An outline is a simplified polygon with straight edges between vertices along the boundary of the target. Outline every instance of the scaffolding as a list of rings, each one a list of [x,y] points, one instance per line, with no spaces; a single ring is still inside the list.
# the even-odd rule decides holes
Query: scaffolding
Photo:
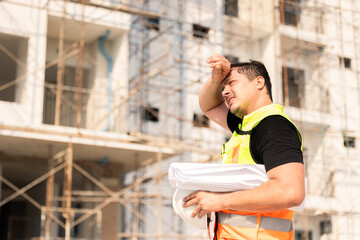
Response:
[[[161,139],[147,135],[145,125],[128,134],[129,138],[119,140],[106,134],[100,134],[81,130],[82,128],[99,129],[99,125],[104,126],[104,122],[115,121],[118,109],[129,101],[133,101],[156,116],[156,112],[149,108],[146,96],[149,89],[154,87],[147,78],[166,74],[169,70],[178,71],[175,61],[166,69],[159,65],[155,71],[149,60],[149,46],[154,39],[162,38],[167,41],[163,35],[170,32],[174,26],[181,30],[176,34],[184,39],[185,35],[182,29],[183,22],[172,19],[166,19],[172,24],[168,28],[149,37],[151,31],[158,26],[148,22],[159,17],[156,13],[147,11],[140,1],[136,7],[132,4],[110,4],[105,1],[47,1],[44,5],[36,6],[18,1],[6,1],[6,4],[43,10],[50,12],[48,32],[51,38],[57,38],[57,56],[53,59],[46,59],[45,72],[45,98],[50,95],[51,107],[46,101],[43,123],[59,126],[56,130],[36,127],[21,127],[2,124],[1,128],[5,136],[15,134],[38,134],[55,136],[64,138],[61,145],[34,144],[39,148],[44,147],[50,156],[41,158],[40,164],[46,168],[32,181],[24,185],[12,182],[5,173],[1,177],[2,187],[14,192],[2,198],[0,205],[4,206],[13,200],[26,199],[40,214],[40,234],[34,233],[35,238],[37,234],[40,239],[51,239],[58,236],[65,239],[78,238],[108,239],[121,238],[137,239],[142,238],[202,238],[194,235],[181,234],[181,230],[176,230],[176,235],[163,232],[164,221],[161,214],[163,206],[171,203],[170,193],[162,194],[162,182],[167,174],[162,168],[163,158],[190,151],[206,154],[208,160],[212,160],[217,153],[199,149],[184,142],[178,142],[183,139]],[[84,119],[88,113],[86,102],[91,92],[84,80],[86,74],[83,67],[87,64],[106,72],[106,68],[93,57],[85,49],[88,44],[85,31],[89,22],[86,9],[90,5],[93,11],[104,9],[129,13],[134,18],[132,27],[141,29],[135,34],[141,34],[140,44],[131,42],[130,50],[135,49],[130,55],[139,54],[138,76],[131,79],[129,94],[118,101],[114,100],[104,113],[89,124]],[[112,178],[121,178],[121,163],[114,163],[105,158],[99,163],[76,157],[76,149],[80,148],[79,142],[94,141],[105,141],[104,145],[110,144],[133,143],[138,144],[133,165],[123,172],[136,169],[134,179],[125,186],[112,185]],[[45,202],[30,196],[29,191],[36,188],[43,188],[46,181]],[[143,204],[153,205],[157,221],[147,220],[142,209]],[[9,51],[2,44],[0,49],[19,65],[26,69],[26,63]],[[168,95],[179,92],[178,101],[182,101],[185,83],[180,78],[180,82]],[[155,181],[157,188],[154,194],[146,194],[141,184]],[[2,91],[26,79],[28,72],[22,76],[1,86]],[[166,50],[154,59],[163,63],[167,63],[170,46]],[[2,162],[6,168],[9,159],[21,162],[23,158],[4,154]],[[78,39],[71,39],[69,32],[74,24],[78,26]],[[154,147],[153,154],[144,154],[139,150],[147,145]],[[121,218],[118,223],[123,229],[117,228],[117,223],[109,224],[108,217],[119,218],[119,213]],[[192,121],[183,119],[183,105],[175,116],[168,116],[190,122]],[[143,169],[154,166],[159,168],[146,177]],[[102,131],[122,131],[107,123]],[[72,15],[69,11],[69,6],[78,8],[80,15]],[[76,127],[76,131],[62,132],[61,126]],[[156,232],[144,232],[144,223],[154,228]],[[11,239],[15,237],[10,225],[6,238]],[[126,222],[125,209],[130,213],[131,223]],[[67,82],[66,73],[75,79],[72,83]],[[48,81],[51,72],[56,76],[56,80]],[[76,63],[69,69],[69,63],[73,58]],[[77,182],[81,182],[86,187],[80,188]],[[122,205],[120,212],[115,205]],[[182,66],[183,58],[177,59]],[[51,152],[60,150],[56,155]],[[57,5],[54,11],[53,5]],[[179,9],[180,14],[183,9]],[[73,119],[69,119],[70,114]],[[180,40],[179,45],[183,44]]]
[[[332,2],[314,1],[279,1],[280,17],[280,24],[284,26],[280,31],[280,42],[281,50],[277,62],[282,68],[284,106],[297,107],[299,111],[295,120],[303,133],[308,138],[317,138],[321,145],[321,149],[311,148],[304,150],[307,181],[307,194],[311,196],[321,196],[316,200],[328,205],[324,208],[312,206],[315,199],[308,199],[311,203],[302,215],[303,232],[296,236],[300,239],[312,239],[311,218],[316,217],[322,219],[321,226],[322,234],[335,239],[341,238],[341,234],[346,233],[348,238],[355,239],[359,236],[353,228],[358,212],[355,207],[357,201],[354,197],[354,189],[347,188],[348,199],[339,199],[338,205],[348,204],[352,206],[348,212],[339,207],[327,207],[335,204],[335,200],[339,195],[338,181],[335,176],[340,171],[338,155],[331,151],[331,143],[327,142],[329,138],[339,138],[338,131],[331,127],[333,121],[336,121],[330,113],[337,112],[343,121],[340,128],[345,134],[349,131],[354,134],[353,130],[349,130],[349,121],[356,122],[359,117],[357,113],[349,111],[348,105],[351,101],[346,100],[349,93],[347,80],[339,88],[332,78],[331,74],[336,69],[339,79],[345,77],[359,79],[358,66],[354,65],[350,66],[349,62],[358,62],[356,54],[357,44],[355,38],[350,42],[344,28],[355,36],[358,32],[354,16],[358,16],[358,8],[355,2],[336,1]],[[350,213],[347,227],[337,226],[331,233],[331,223],[337,223],[341,217]],[[316,110],[321,113],[316,124],[307,124],[316,121],[307,119],[306,111]],[[352,163],[355,159],[348,144],[344,136],[344,145],[346,149],[345,160]],[[304,78],[302,70],[307,63],[312,65],[313,76]],[[306,102],[307,94],[319,97],[315,102]],[[330,96],[343,96],[341,102],[344,106],[340,106]],[[359,174],[347,172],[350,168],[347,164],[343,167],[349,176],[355,177]],[[354,55],[348,50],[344,52],[344,44],[353,47]],[[333,47],[333,43],[327,39],[334,39],[338,47]],[[293,86],[287,81],[292,78]],[[355,74],[353,76],[349,75],[350,70]],[[289,92],[292,87],[293,93]],[[316,153],[319,149],[321,154]],[[332,24],[335,28],[331,29]]]
[[[255,44],[261,44],[263,39],[275,33],[274,47],[276,54],[273,70],[276,96],[294,116],[302,132],[323,142],[326,136],[333,135],[337,137],[337,132],[329,130],[330,91],[336,91],[325,74],[332,68],[340,68],[341,75],[345,76],[347,56],[344,51],[343,26],[348,24],[352,29],[354,49],[352,68],[355,73],[358,93],[360,92],[360,64],[358,44],[359,24],[359,7],[355,0],[345,8],[340,0],[334,6],[320,1],[275,0],[260,7],[262,1],[194,1],[179,0],[175,3],[163,0],[127,0],[122,1],[80,0],[48,0],[36,6],[16,0],[8,0],[1,3],[17,7],[28,7],[45,11],[48,16],[48,44],[57,50],[47,59],[43,69],[36,69],[45,73],[44,88],[44,112],[42,123],[58,127],[51,129],[35,126],[23,127],[0,123],[1,140],[17,145],[19,135],[28,140],[23,142],[31,151],[41,169],[30,183],[15,183],[10,180],[11,176],[2,170],[0,181],[12,193],[0,198],[0,208],[20,197],[30,203],[40,213],[39,239],[52,239],[55,234],[65,239],[137,239],[141,238],[152,239],[201,239],[207,236],[199,234],[187,234],[181,221],[165,209],[171,209],[171,195],[166,181],[168,161],[184,161],[194,155],[203,163],[220,159],[215,147],[224,132],[194,113],[201,110],[193,106],[200,87],[208,75],[208,68],[203,60],[215,51],[244,61],[241,55],[232,53],[245,49],[248,56],[261,56],[256,50]],[[128,35],[130,72],[126,76],[128,83],[124,85],[116,84],[118,79],[111,78],[116,58],[108,52],[121,48],[113,40],[123,34],[114,27],[98,27],[97,22],[113,13],[123,13],[130,17]],[[321,159],[313,153],[314,149],[305,152],[309,194],[334,197],[334,179],[335,169],[325,161],[329,156],[323,146]],[[0,92],[21,84],[33,73],[28,73],[25,57],[15,53],[0,41],[0,50],[21,68],[20,75],[13,80],[0,85]],[[322,22],[329,12],[334,13],[341,48],[339,53],[325,51],[327,44]],[[300,239],[311,239],[308,218],[321,215],[326,221],[335,216],[351,215],[345,211],[308,209],[303,213],[305,230]],[[11,161],[17,168],[26,166],[27,161],[35,161],[25,155],[16,156],[0,153],[1,164],[6,167]],[[345,135],[353,132],[348,130],[349,108],[344,100],[344,106],[336,106],[344,119],[343,130]],[[301,67],[310,59],[313,73],[309,81]],[[309,92],[319,96],[319,103],[311,105],[304,100]],[[31,196],[30,191],[43,187],[45,201]],[[92,90],[88,78],[96,74],[107,82],[98,84],[94,81]],[[187,134],[194,124],[207,128],[197,131],[196,138]],[[311,122],[305,114],[309,111],[317,113],[317,122]],[[88,25],[96,25],[96,36],[90,40]],[[314,174],[322,174],[327,181],[312,182]],[[122,154],[130,158],[131,162],[111,160]],[[273,13],[262,19],[257,16],[258,11]],[[355,160],[354,155],[348,151],[345,159]],[[235,10],[243,12],[238,16],[232,9],[240,5],[244,7]],[[59,141],[58,145],[42,142],[41,137],[50,142]],[[106,157],[100,158],[100,151],[109,151]],[[99,161],[87,160],[94,154]],[[154,127],[154,122],[160,122],[163,127]],[[128,180],[118,182],[127,173]],[[215,137],[203,140],[212,132]],[[28,134],[41,135],[32,139]],[[346,89],[340,94],[346,99]],[[94,54],[96,47],[102,55]],[[9,230],[8,239],[14,238]],[[24,43],[20,38],[17,47]],[[336,160],[329,158],[333,164],[337,164]],[[111,224],[109,218],[118,220]],[[124,119],[130,123],[124,127]],[[125,91],[118,97],[115,93]],[[13,219],[14,223],[25,221]],[[357,172],[347,176],[358,176]],[[93,72],[95,67],[100,73]],[[360,122],[360,116],[354,122]]]

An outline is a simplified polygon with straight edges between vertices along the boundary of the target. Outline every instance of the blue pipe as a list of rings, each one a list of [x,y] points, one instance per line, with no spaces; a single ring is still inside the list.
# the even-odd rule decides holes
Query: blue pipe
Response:
[[[110,30],[106,30],[106,31],[105,35],[99,37],[99,49],[106,59],[108,64],[107,66],[108,84],[108,98],[107,107],[109,112],[109,114],[111,110],[112,106],[112,75],[113,65],[113,61],[111,57],[107,51],[105,49],[104,43],[108,38],[110,34]],[[104,130],[107,131],[110,129],[110,114],[107,117],[107,121],[106,126]]]

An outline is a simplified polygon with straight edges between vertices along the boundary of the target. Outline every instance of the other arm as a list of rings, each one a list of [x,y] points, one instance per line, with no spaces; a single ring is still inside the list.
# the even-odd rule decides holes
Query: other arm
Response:
[[[272,169],[267,173],[270,180],[255,188],[250,190],[238,191],[226,193],[218,193],[199,191],[191,194],[184,198],[184,207],[196,204],[198,205],[192,214],[192,218],[198,215],[200,219],[204,214],[223,210],[248,211],[259,211],[261,212],[281,210],[300,205],[304,199],[305,195],[304,184],[304,167],[302,163],[293,162],[282,165]]]

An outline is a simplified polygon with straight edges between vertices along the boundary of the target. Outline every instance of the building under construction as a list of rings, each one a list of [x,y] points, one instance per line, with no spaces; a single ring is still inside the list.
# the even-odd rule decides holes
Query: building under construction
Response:
[[[188,225],[175,215],[171,203],[172,190],[166,177],[170,162],[219,162],[222,144],[230,134],[206,118],[198,105],[199,90],[211,73],[205,59],[216,53],[223,54],[232,62],[256,59],[264,62],[272,79],[274,102],[285,106],[284,110],[295,122],[302,133],[307,182],[307,195],[304,212],[295,214],[294,223],[296,240],[336,239],[353,240],[360,239],[360,172],[359,168],[360,105],[360,2],[356,0],[175,0],[0,0],[0,156],[0,239],[102,239],[207,239],[207,232]]]

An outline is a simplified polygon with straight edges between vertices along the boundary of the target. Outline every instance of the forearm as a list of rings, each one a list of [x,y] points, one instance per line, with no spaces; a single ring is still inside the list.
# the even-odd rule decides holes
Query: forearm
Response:
[[[240,211],[261,211],[261,212],[281,210],[300,205],[304,198],[304,192],[301,188],[296,190],[293,186],[283,186],[276,180],[269,180],[258,187],[250,190],[232,192],[230,193],[226,193],[222,196],[223,198],[223,207],[224,209]]]
[[[224,103],[224,99],[221,93],[221,82],[217,81],[215,81],[210,77],[204,85],[201,90],[199,96],[199,102],[201,110],[206,114],[208,111],[221,104]]]
[[[184,207],[194,205],[198,205],[192,214],[194,218],[198,213],[200,217],[209,212],[216,212],[224,210],[263,212],[281,210],[300,205],[305,197],[304,168],[302,163],[288,163],[270,170],[267,173],[269,177],[269,180],[261,185],[253,189],[226,193],[222,193],[199,191],[191,194],[184,198]]]

